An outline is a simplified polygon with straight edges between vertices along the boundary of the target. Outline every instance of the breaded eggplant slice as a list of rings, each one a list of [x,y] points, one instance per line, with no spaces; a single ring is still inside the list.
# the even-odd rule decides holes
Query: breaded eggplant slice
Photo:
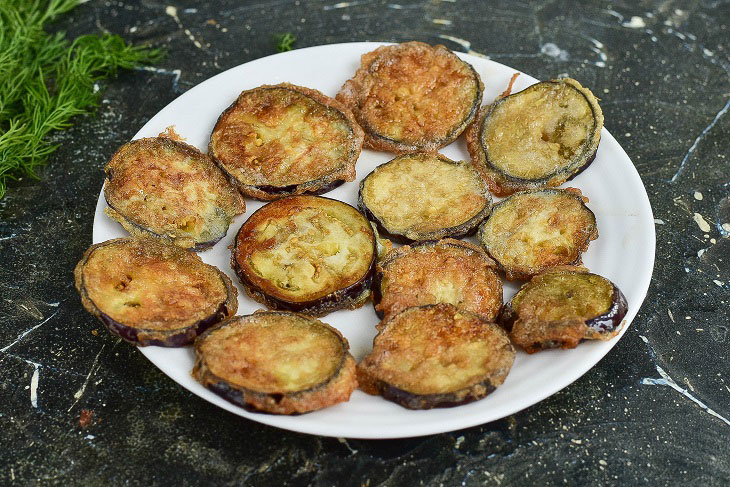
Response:
[[[467,146],[474,164],[483,174],[492,192],[499,196],[506,196],[517,191],[558,186],[583,170],[594,160],[598,147],[604,118],[596,97],[576,80],[566,78],[537,83],[520,92],[499,99],[491,105],[482,107],[476,121],[466,133]]]
[[[400,156],[376,168],[361,181],[358,198],[359,206],[369,219],[376,223],[380,232],[399,243],[407,243],[418,241],[436,240],[446,237],[459,237],[475,233],[478,226],[488,215],[493,202],[487,186],[476,170],[468,162],[451,160],[439,154],[414,153]]]
[[[437,304],[409,308],[378,325],[379,333],[374,339],[373,350],[358,365],[358,380],[362,389],[369,394],[378,394],[409,409],[428,409],[436,407],[451,407],[481,399],[503,383],[514,361],[515,352],[506,333],[498,326],[468,311],[459,309],[450,304]]]
[[[90,246],[74,270],[75,284],[85,308],[108,328],[110,332],[133,344],[142,346],[151,345],[174,347],[189,344],[206,329],[237,312],[237,291],[228,277],[214,266],[203,263],[199,256],[193,252],[151,237],[114,239]]]
[[[251,215],[238,232],[232,252],[231,264],[248,294],[254,299],[270,308],[301,312],[317,316],[321,316],[335,310],[362,306],[369,295],[377,254],[374,232],[367,219],[353,207],[339,201],[317,196],[299,195],[284,198],[267,204]]]
[[[409,307],[440,303],[448,303],[475,313],[490,322],[495,320],[503,302],[503,293],[502,284],[496,272],[496,263],[479,247],[470,243],[451,239],[445,239],[437,242],[429,242],[411,246],[407,245],[389,253],[377,266],[373,286],[373,301],[376,312],[380,318],[386,320]]]
[[[481,104],[483,87],[481,79],[472,66],[458,58],[455,54],[442,45],[431,46],[425,43],[412,41],[396,45],[384,46],[361,56],[361,65],[354,77],[345,83],[336,97],[352,110],[358,122],[365,132],[365,146],[376,150],[403,153],[419,151],[433,152],[455,140],[474,119]]]
[[[513,342],[531,353],[550,348],[575,348],[581,340],[588,339],[610,340],[619,332],[625,315],[628,309],[626,298],[617,286],[606,278],[583,270],[559,269],[547,271],[536,276],[522,286],[510,302],[506,304],[501,312],[499,322],[509,332]]]
[[[363,144],[363,133],[348,108],[336,100],[312,89],[284,83],[277,85],[266,85],[242,92],[237,99],[219,118],[211,135],[209,153],[230,176],[244,195],[266,201],[297,194],[321,194],[355,178],[355,164]]]
[[[277,414],[300,414],[320,409],[348,400],[352,392],[357,386],[355,361],[348,351],[349,343],[336,329],[310,316],[287,312],[258,311],[252,315],[235,317],[204,333],[195,342],[195,363],[192,374],[202,385],[229,401],[247,410]]]
[[[586,205],[580,190],[573,188],[565,189],[548,189],[516,193],[496,205],[487,219],[481,226],[478,233],[480,243],[506,274],[507,279],[527,279],[552,267],[564,265],[578,265],[582,263],[581,254],[586,251],[590,242],[598,237],[595,215]]]
[[[245,212],[245,201],[211,159],[194,147],[167,137],[134,140],[122,146],[105,167],[104,195],[108,205],[105,212],[108,216],[117,221],[133,236],[153,236],[167,239],[179,246],[199,250],[209,248],[226,235],[229,226],[234,216]]]

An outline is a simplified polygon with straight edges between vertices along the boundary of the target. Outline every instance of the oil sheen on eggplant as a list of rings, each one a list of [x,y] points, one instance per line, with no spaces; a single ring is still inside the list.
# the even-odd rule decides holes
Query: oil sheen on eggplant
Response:
[[[428,409],[436,407],[451,407],[481,399],[503,383],[514,361],[515,352],[506,333],[498,326],[485,320],[477,315],[449,304],[436,304],[409,308],[378,325],[379,332],[373,343],[373,350],[358,365],[358,379],[363,390],[370,394],[378,394],[409,409]]]
[[[578,265],[582,262],[581,254],[587,250],[590,241],[599,237],[595,216],[585,203],[585,199],[579,190],[574,188],[566,189],[547,189],[515,193],[495,206],[486,221],[481,225],[478,235],[480,243],[506,274],[507,279],[527,279],[552,267],[567,265]]]
[[[504,306],[500,316],[500,324],[509,331],[513,342],[531,353],[548,348],[575,348],[581,340],[588,339],[610,340],[619,332],[628,307],[626,299],[618,287],[606,278],[583,270],[557,269],[536,276],[529,282],[523,285],[511,301]]]
[[[298,414],[316,410],[349,400],[350,395],[357,386],[354,360],[348,351],[349,343],[336,329],[312,317],[295,313],[276,311],[258,311],[252,315],[235,317],[204,333],[195,342],[195,364],[191,375],[200,383],[225,399],[248,410],[276,414]]]
[[[470,243],[452,239],[446,239],[436,242],[428,242],[415,245],[407,245],[389,253],[377,266],[373,287],[373,302],[378,317],[386,320],[409,307],[430,304],[449,303],[477,314],[490,322],[495,319],[503,303],[503,293],[502,284],[496,272],[496,263],[479,247]]]
[[[317,196],[301,195],[284,198],[267,204],[251,215],[238,232],[233,248],[231,264],[248,294],[254,299],[270,308],[301,312],[317,316],[321,316],[335,310],[362,306],[369,295],[376,259],[376,242],[374,232],[367,219],[353,207],[339,201]]]
[[[135,140],[124,145],[116,152],[105,168],[104,196],[109,206],[104,210],[108,216],[118,221],[133,236],[153,236],[167,239],[179,246],[201,250],[211,247],[225,235],[233,217],[245,211],[245,201],[223,173],[209,157],[195,148],[177,140],[166,137],[159,137]]]
[[[133,344],[175,347],[189,344],[206,329],[237,312],[237,291],[227,276],[215,267],[204,263],[195,253],[150,237],[113,239],[88,248],[75,270],[75,283],[85,308],[100,320],[114,334]]]
[[[454,161],[438,154],[414,153],[400,156],[376,168],[361,181],[358,197],[359,208],[378,225],[378,230],[387,237],[399,243],[408,243],[416,241],[436,240],[447,237],[460,237],[472,234],[489,213],[492,201],[488,188],[479,174],[468,162]]]
[[[472,66],[458,58],[455,54],[442,45],[431,46],[421,42],[412,41],[396,45],[384,46],[361,56],[361,64],[354,77],[345,83],[336,97],[351,109],[360,125],[365,131],[365,145],[371,149],[401,153],[420,151],[433,152],[455,140],[473,120],[481,104],[483,85],[479,76]]]
[[[565,78],[535,84],[522,91],[499,99],[492,104],[482,108],[476,122],[472,125],[467,133],[467,144],[474,164],[481,171],[488,183],[492,192],[499,196],[505,196],[517,191],[558,186],[583,170],[594,160],[600,140],[600,133],[603,126],[603,115],[596,97],[576,80]]]
[[[219,117],[210,139],[209,152],[245,195],[267,201],[294,194],[321,194],[355,178],[355,164],[363,144],[363,133],[348,108],[338,101],[315,90],[286,83],[276,85],[266,85],[242,92],[235,102]]]

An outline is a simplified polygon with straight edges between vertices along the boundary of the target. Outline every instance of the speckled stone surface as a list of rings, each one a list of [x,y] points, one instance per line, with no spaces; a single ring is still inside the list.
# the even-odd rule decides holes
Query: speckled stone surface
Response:
[[[54,137],[61,146],[38,182],[16,183],[0,203],[0,392],[0,484],[261,485],[543,485],[547,484],[660,485],[730,485],[730,238],[730,1],[513,2],[421,1],[411,2],[217,1],[203,7],[196,2],[89,1],[68,14],[57,26],[73,35],[110,30],[133,42],[167,48],[169,56],[155,69],[121,73],[118,78],[102,83],[103,102],[96,116],[78,119],[73,128]],[[580,80],[601,97],[607,127],[631,156],[646,186],[656,218],[657,258],[648,298],[624,338],[597,366],[568,388],[516,415],[474,428],[422,438],[382,441],[341,440],[290,433],[242,419],[199,399],[163,375],[136,350],[113,337],[83,310],[72,284],[72,269],[91,241],[92,218],[107,158],[152,116],[182,92],[225,69],[275,52],[272,32],[293,31],[298,47],[359,40],[404,41],[414,39],[485,55],[544,80],[565,73]]]

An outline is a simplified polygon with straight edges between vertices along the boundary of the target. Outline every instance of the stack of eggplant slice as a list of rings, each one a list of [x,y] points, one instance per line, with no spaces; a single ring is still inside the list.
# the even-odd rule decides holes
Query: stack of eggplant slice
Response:
[[[505,381],[515,358],[515,345],[530,353],[550,348],[573,348],[586,339],[608,340],[619,332],[627,309],[626,299],[614,283],[583,268],[581,256],[599,231],[587,197],[575,188],[557,188],[591,165],[599,145],[604,116],[594,95],[574,79],[540,82],[511,95],[511,87],[492,103],[481,107],[484,85],[474,68],[443,46],[409,42],[379,48],[362,56],[361,66],[333,99],[310,88],[285,83],[244,90],[217,120],[206,155],[169,134],[122,145],[105,168],[106,212],[133,236],[92,245],[74,271],[83,305],[115,334],[136,345],[181,346],[195,343],[194,377],[208,389],[246,410],[278,414],[301,414],[346,401],[357,387],[413,410],[455,406],[482,399]],[[195,255],[224,237],[233,217],[245,211],[244,196],[268,202],[245,221],[232,245],[231,266],[248,296],[268,309],[237,317],[237,291],[227,276]],[[379,322],[372,350],[357,365],[340,331],[316,319],[334,311],[360,307],[371,297]],[[355,178],[355,164],[363,147],[398,154],[360,180],[357,208],[320,195]],[[465,132],[470,161],[453,161],[437,152]],[[504,305],[501,276],[525,282],[515,296]],[[380,235],[403,245],[394,250]],[[494,205],[492,195],[506,198]],[[475,243],[459,240],[473,235]],[[380,241],[387,243],[379,256]]]

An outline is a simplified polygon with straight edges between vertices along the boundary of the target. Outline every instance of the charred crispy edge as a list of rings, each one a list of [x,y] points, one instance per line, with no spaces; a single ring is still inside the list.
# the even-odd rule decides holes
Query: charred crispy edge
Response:
[[[455,407],[482,399],[495,390],[503,381],[509,371],[505,373],[502,382],[495,384],[488,377],[483,381],[455,391],[443,393],[429,394],[416,394],[397,387],[382,380],[374,378],[366,366],[358,366],[358,372],[364,375],[364,379],[366,392],[380,394],[385,398],[408,409],[425,409]],[[433,304],[429,305],[410,307],[386,321],[378,325],[379,332],[373,340],[374,344],[378,336],[383,333],[396,317],[403,313],[416,308],[423,309],[446,306],[458,309],[460,313],[477,319],[491,326],[496,326],[475,313],[446,304]],[[508,340],[508,346],[514,349]]]
[[[286,311],[258,311],[253,314],[231,318],[204,332],[195,341],[195,361],[192,374],[202,385],[226,400],[250,412],[273,414],[301,414],[348,400],[351,393],[356,387],[355,361],[349,352],[349,342],[337,329],[310,316]],[[325,327],[338,338],[342,347],[342,358],[335,374],[326,380],[307,389],[290,393],[267,393],[236,386],[211,372],[199,350],[203,341],[209,334],[218,329],[261,314],[275,314],[285,316],[294,316],[315,322]],[[353,384],[342,391],[336,390],[341,386],[348,383]],[[311,407],[314,402],[318,407]],[[330,392],[339,393],[334,395]]]
[[[481,224],[477,233],[477,238],[484,249],[487,253],[496,263],[499,269],[503,271],[508,280],[529,280],[534,276],[552,268],[550,267],[542,267],[536,268],[535,272],[525,272],[511,268],[506,267],[496,258],[492,255],[484,242],[484,235],[487,221],[499,207],[509,202],[512,197],[517,197],[524,194],[541,193],[550,193],[567,195],[574,198],[579,201],[583,209],[590,214],[593,222],[593,231],[583,244],[576,247],[577,251],[577,256],[575,261],[562,264],[554,267],[573,266],[582,266],[582,255],[588,248],[591,241],[598,238],[598,231],[595,214],[586,205],[582,195],[578,192],[572,191],[573,188],[567,188],[563,189],[555,188],[544,188],[539,190],[521,191],[513,194],[503,200],[494,206],[488,218]]]
[[[376,238],[374,232],[372,237],[373,251],[373,257],[365,274],[356,282],[345,288],[336,290],[330,294],[314,300],[305,302],[292,302],[269,295],[249,279],[236,258],[237,254],[238,238],[246,223],[243,224],[234,239],[231,255],[231,266],[238,277],[246,293],[253,299],[271,309],[302,313],[312,316],[323,316],[333,311],[341,309],[355,309],[362,306],[370,295],[378,255]],[[263,206],[249,217],[250,220],[257,213],[267,206]],[[318,196],[320,198],[343,203],[334,199]]]
[[[238,308],[237,290],[228,276],[219,269],[215,268],[226,289],[226,299],[211,316],[198,321],[192,325],[178,329],[165,331],[140,328],[118,322],[107,315],[94,303],[88,295],[83,277],[83,271],[91,256],[96,249],[108,245],[138,240],[135,238],[118,238],[92,245],[87,249],[74,270],[75,286],[80,295],[82,304],[87,311],[101,321],[111,333],[134,345],[143,346],[153,345],[165,347],[179,347],[192,343],[195,338],[207,329],[235,314]],[[202,265],[213,267],[200,261]]]
[[[467,148],[471,156],[472,162],[486,180],[491,192],[498,196],[507,196],[518,191],[554,187],[574,178],[588,167],[595,159],[600,141],[600,134],[603,123],[603,115],[595,97],[587,88],[581,86],[578,81],[568,79],[539,82],[519,92],[498,99],[490,105],[486,105],[481,108],[474,122],[468,129],[466,133]],[[591,108],[593,115],[594,123],[592,140],[581,153],[573,159],[573,163],[546,176],[536,179],[523,179],[505,173],[491,162],[482,143],[482,136],[486,123],[493,110],[510,97],[517,96],[526,91],[534,88],[543,83],[566,84],[577,90],[585,99]]]
[[[628,310],[628,303],[622,291],[610,280],[600,275],[594,274],[582,269],[574,270],[549,270],[545,272],[579,273],[598,276],[607,281],[612,285],[613,290],[611,306],[605,313],[585,321],[588,328],[586,339],[610,339],[620,330],[622,321]],[[505,303],[498,317],[498,322],[507,332],[511,332],[515,323],[519,318],[518,314],[512,305],[515,297],[520,293],[527,290],[530,285],[530,281],[521,286],[519,290],[508,303]]]
[[[366,181],[381,168],[402,158],[412,157],[416,155],[430,157],[435,154],[419,153],[417,154],[403,154],[377,167],[364,178],[360,182],[358,193],[358,207],[368,219],[376,224],[379,234],[399,244],[408,244],[416,242],[435,241],[446,238],[460,238],[476,234],[479,224],[485,220],[490,213],[492,206],[492,199],[487,187],[485,189],[486,205],[474,216],[462,224],[425,233],[410,231],[401,234],[391,231],[370,209],[365,201],[363,192]],[[442,162],[457,165],[463,161],[453,161],[439,154],[434,155]],[[478,171],[474,175],[479,182],[483,182]]]
[[[411,245],[406,245],[392,251],[381,261],[377,264],[375,275],[373,279],[372,292],[373,307],[378,318],[383,319],[385,315],[383,311],[379,311],[376,307],[382,300],[383,296],[382,281],[386,268],[399,258],[404,257],[425,247],[441,247],[462,248],[479,255],[492,269],[498,269],[496,262],[480,247],[468,242],[448,238],[438,241],[426,241]]]
[[[355,165],[362,148],[364,137],[364,133],[352,112],[347,106],[334,98],[329,97],[316,90],[288,83],[283,83],[275,85],[264,85],[248,90],[243,91],[229,107],[224,110],[218,118],[211,134],[208,150],[211,158],[216,164],[227,176],[229,180],[243,195],[263,201],[271,201],[282,197],[301,194],[319,195],[330,191],[344,183],[355,180]],[[321,178],[304,182],[305,183],[282,186],[264,185],[247,185],[241,182],[228,170],[223,162],[216,156],[212,142],[212,138],[225,116],[236,108],[240,98],[250,92],[264,89],[284,89],[304,95],[318,103],[341,113],[350,126],[353,142],[347,163]]]
[[[217,168],[228,181],[232,183],[229,175],[215,162],[213,158],[203,153],[195,147],[176,139],[164,136],[150,138],[136,139],[125,144],[116,151],[105,167],[104,197],[109,209],[104,213],[121,224],[132,236],[139,237],[149,236],[166,240],[180,246],[179,239],[172,239],[165,235],[159,234],[141,224],[119,211],[109,199],[108,192],[108,183],[112,181],[114,172],[111,163],[127,146],[140,143],[159,143],[183,152],[192,157],[207,159],[213,167]],[[224,233],[214,240],[203,242],[196,242],[191,248],[195,251],[202,251],[212,247],[227,235],[227,229]],[[246,206],[242,197],[238,196],[239,210],[236,214],[245,213]]]
[[[418,151],[434,152],[454,141],[474,120],[481,105],[484,86],[479,75],[472,65],[462,60],[446,47],[440,44],[433,46],[422,42],[413,41],[405,43],[377,48],[382,52],[379,56],[374,57],[368,65],[361,64],[353,78],[348,80],[337,95],[337,99],[341,101],[351,108],[361,126],[365,132],[365,146],[373,150],[390,152],[401,154]],[[405,44],[411,44],[423,46],[433,49],[443,50],[450,55],[454,56],[457,60],[469,67],[477,84],[477,93],[468,115],[441,140],[427,141],[421,144],[408,144],[379,134],[360,117],[360,101],[345,92],[344,88],[349,87],[358,92],[361,87],[361,80],[369,71],[372,64],[381,60],[383,56],[388,56],[391,50],[402,46]]]

